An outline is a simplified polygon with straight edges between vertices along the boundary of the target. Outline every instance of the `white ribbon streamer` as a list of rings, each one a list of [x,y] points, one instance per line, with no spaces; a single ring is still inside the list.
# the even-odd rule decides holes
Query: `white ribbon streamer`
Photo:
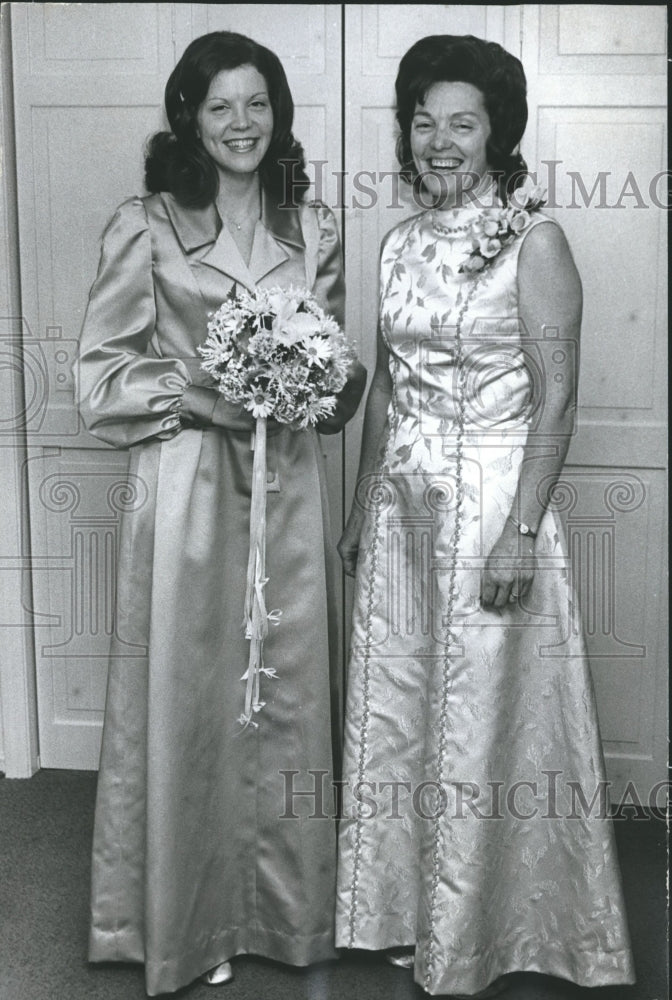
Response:
[[[254,715],[262,709],[265,703],[260,699],[260,675],[276,676],[275,671],[264,669],[263,648],[265,638],[268,633],[268,616],[265,603],[264,590],[267,580],[265,573],[266,520],[266,447],[267,425],[266,418],[257,418],[252,443],[254,451],[250,516],[250,538],[243,624],[246,638],[250,641],[248,668],[240,679],[246,681],[246,689],[244,711],[239,720],[244,729],[250,724],[257,727]]]

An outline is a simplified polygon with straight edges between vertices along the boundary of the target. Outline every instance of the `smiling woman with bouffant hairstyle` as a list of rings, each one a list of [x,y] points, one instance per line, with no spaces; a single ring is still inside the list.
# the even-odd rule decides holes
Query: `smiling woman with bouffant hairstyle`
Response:
[[[426,36],[412,46],[401,60],[395,85],[397,105],[396,115],[400,131],[397,143],[397,157],[401,166],[401,177],[413,184],[418,176],[411,151],[410,138],[412,120],[418,105],[422,105],[430,88],[438,82],[463,82],[471,84],[481,92],[492,130],[485,146],[491,171],[497,181],[499,197],[505,204],[513,190],[523,182],[528,167],[517,149],[527,125],[526,77],[521,62],[496,43],[469,36]]]
[[[518,59],[490,41],[449,35],[423,37],[402,57],[397,78],[399,158],[421,210],[405,217],[384,236],[380,251],[376,364],[366,402],[355,496],[338,548],[345,572],[354,578],[345,715],[336,925],[337,947],[379,953],[392,966],[409,969],[425,994],[471,1000],[517,995],[518,975],[542,973],[586,987],[611,987],[634,982],[634,969],[613,828],[603,810],[577,820],[572,788],[603,788],[606,778],[593,687],[561,519],[554,498],[574,432],[583,299],[581,279],[560,223],[543,212],[544,193],[532,183],[517,149],[527,120],[525,75]],[[533,805],[521,812],[513,799],[523,786]],[[545,812],[541,783],[549,774],[559,779],[547,793]]]
[[[197,38],[189,45],[168,79],[165,91],[165,108],[171,132],[160,131],[150,139],[145,164],[145,184],[149,192],[170,192],[182,204],[197,207],[205,206],[216,198],[218,187],[218,173],[215,165],[204,149],[197,132],[197,114],[213,80],[220,72],[248,65],[254,66],[266,81],[273,117],[273,132],[271,142],[259,170],[262,186],[276,203],[294,207],[300,203],[309,185],[302,145],[293,137],[294,104],[283,66],[274,52],[247,37],[233,32],[220,31]]]

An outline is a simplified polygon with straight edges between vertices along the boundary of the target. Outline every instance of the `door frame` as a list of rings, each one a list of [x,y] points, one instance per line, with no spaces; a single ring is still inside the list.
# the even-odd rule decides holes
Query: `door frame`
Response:
[[[0,526],[0,610],[22,608],[20,619],[5,621],[5,614],[0,615],[0,767],[9,778],[31,777],[40,767],[38,747],[34,640],[29,610],[16,601],[30,575],[31,563],[25,508],[21,501],[26,445],[22,424],[24,405],[24,382],[22,370],[15,360],[22,336],[22,327],[18,258],[10,249],[18,245],[18,224],[16,166],[14,136],[10,5],[3,3],[0,9],[0,143],[5,167],[0,184],[0,330],[3,383],[4,392],[0,394],[0,476],[5,486],[3,493],[5,504]]]

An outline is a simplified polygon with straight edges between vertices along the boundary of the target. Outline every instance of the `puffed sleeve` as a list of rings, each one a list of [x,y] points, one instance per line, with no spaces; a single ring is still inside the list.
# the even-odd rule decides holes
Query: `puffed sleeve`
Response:
[[[179,412],[183,391],[192,382],[186,365],[181,360],[160,357],[153,345],[156,317],[153,279],[151,238],[144,205],[138,197],[121,204],[104,233],[98,274],[91,290],[81,335],[78,360],[75,366],[76,397],[85,426],[93,435],[117,447],[125,447],[152,437],[169,438],[180,430]]]
[[[335,218],[331,210],[321,203],[315,201],[312,205],[316,215],[319,233],[316,274],[313,291],[316,298],[327,312],[344,328],[345,318],[345,286],[340,238]]]

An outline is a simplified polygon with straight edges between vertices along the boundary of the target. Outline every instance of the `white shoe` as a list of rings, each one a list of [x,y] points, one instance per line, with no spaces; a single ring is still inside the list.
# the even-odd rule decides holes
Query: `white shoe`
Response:
[[[453,1000],[488,1000],[499,995],[507,989],[509,984],[509,976],[505,975],[496,980],[483,990],[475,994],[468,995],[460,994],[453,994]]]
[[[385,958],[388,963],[397,967],[410,969],[414,967],[415,954],[413,949],[401,948],[390,949],[385,955]]]
[[[208,985],[214,986],[226,984],[234,979],[233,972],[230,961],[224,961],[211,969],[201,977],[202,982]]]

